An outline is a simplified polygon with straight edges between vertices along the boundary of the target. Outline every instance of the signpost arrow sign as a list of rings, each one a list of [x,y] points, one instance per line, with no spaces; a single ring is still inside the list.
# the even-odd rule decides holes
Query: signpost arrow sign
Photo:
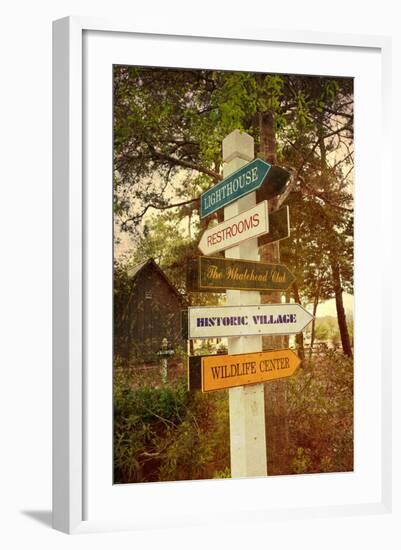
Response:
[[[256,261],[201,256],[196,259],[189,262],[187,272],[187,290],[194,292],[224,292],[228,289],[241,290],[269,291],[274,290],[287,290],[296,279],[286,266],[278,264],[272,264]]]
[[[315,317],[299,304],[268,304],[252,305],[188,307],[188,339],[238,336],[261,335],[286,335],[300,333]]]
[[[271,165],[260,159],[255,159],[215,185],[202,194],[200,198],[200,218],[203,218],[224,207],[236,200],[259,188],[263,183],[266,176],[271,168]]]
[[[258,188],[256,192],[256,202],[258,203],[264,200],[269,200],[283,192],[288,181],[291,175],[288,171],[280,167],[273,165],[266,176],[261,187]]]
[[[237,245],[246,240],[263,235],[268,232],[269,228],[268,217],[268,204],[266,200],[249,209],[211,228],[209,228],[204,232],[198,245],[199,248],[204,255],[210,255],[227,249]]]
[[[188,384],[190,390],[200,389],[204,392],[220,390],[232,387],[254,384],[291,376],[293,375],[301,362],[298,356],[292,351],[287,349],[264,352],[228,355],[195,356],[189,357],[188,368]]]
[[[277,210],[269,213],[269,232],[258,239],[258,245],[260,246],[287,238],[290,236],[289,208],[287,205]]]

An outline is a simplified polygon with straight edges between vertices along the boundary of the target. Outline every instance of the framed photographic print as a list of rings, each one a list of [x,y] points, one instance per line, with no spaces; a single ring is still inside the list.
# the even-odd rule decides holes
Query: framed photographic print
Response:
[[[384,301],[390,253],[384,237],[389,230],[385,206],[391,191],[387,154],[389,114],[390,39],[253,30],[206,32],[169,28],[166,33],[84,18],[67,18],[54,22],[54,173],[53,311],[54,527],[67,532],[191,524],[204,521],[262,521],[267,517],[311,517],[322,512],[339,515],[387,512],[390,508],[390,361]]]

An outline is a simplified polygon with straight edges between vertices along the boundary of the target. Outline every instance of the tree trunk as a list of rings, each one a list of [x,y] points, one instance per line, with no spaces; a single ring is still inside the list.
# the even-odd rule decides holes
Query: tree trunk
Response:
[[[309,360],[311,359],[313,351],[313,347],[315,339],[315,334],[316,316],[317,308],[319,303],[320,293],[321,282],[319,278],[318,281],[317,286],[314,298],[313,309],[313,315],[314,317],[312,321],[311,328],[311,338],[309,356]]]
[[[274,115],[270,112],[266,112],[264,113],[259,113],[259,118],[258,120],[259,124],[260,146],[260,156],[266,161],[273,164],[276,164],[277,160],[276,143],[274,125]]]
[[[304,340],[303,332],[299,332],[301,333],[296,334],[295,338],[297,351],[298,355],[302,361],[303,360],[305,359]],[[297,282],[295,281],[292,286],[294,295],[295,302],[300,304],[302,302],[300,301],[299,288]]]
[[[352,358],[353,354],[346,321],[346,316],[343,301],[340,271],[338,263],[335,259],[332,259],[331,265],[333,277],[333,279],[338,323],[343,351],[346,355]],[[326,148],[323,136],[323,129],[321,128],[319,132],[319,146],[321,154],[321,164],[322,176],[327,169]]]
[[[332,269],[335,294],[335,298],[338,322],[342,346],[344,354],[352,358],[353,354],[347,325],[346,320],[346,316],[344,307],[343,302],[341,280],[339,267],[337,262],[333,261],[331,265]]]
[[[283,379],[269,382],[265,385],[266,434],[268,470],[269,475],[273,475],[290,473],[289,460],[289,437],[287,413],[288,409],[287,402],[287,380]],[[260,158],[272,164],[277,163],[274,123],[274,117],[272,113],[260,113],[258,119],[260,142]],[[280,263],[279,241],[260,247],[260,260],[272,263]],[[288,336],[263,336],[263,350],[288,348]],[[267,294],[262,294],[261,303],[281,303],[281,292],[272,292]],[[269,203],[269,212],[278,209],[277,199],[271,199]]]

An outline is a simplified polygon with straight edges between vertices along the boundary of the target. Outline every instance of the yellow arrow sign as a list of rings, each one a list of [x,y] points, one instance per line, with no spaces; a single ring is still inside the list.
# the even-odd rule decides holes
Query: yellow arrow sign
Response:
[[[190,383],[190,389],[196,389],[196,384],[191,384],[191,376],[194,381],[197,379],[196,373],[191,372],[200,367],[201,375],[200,385],[203,392],[215,391],[232,387],[240,386],[259,383],[281,378],[288,377],[294,374],[301,361],[294,352],[288,349],[261,352],[233,355],[218,355],[199,357],[190,357],[189,365]]]

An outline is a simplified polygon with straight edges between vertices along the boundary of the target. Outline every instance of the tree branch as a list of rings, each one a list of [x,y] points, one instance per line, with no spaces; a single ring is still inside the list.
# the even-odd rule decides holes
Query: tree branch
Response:
[[[305,183],[304,184],[304,188],[308,190],[311,195],[316,197],[323,201],[324,203],[329,205],[334,208],[345,212],[353,212],[353,208],[349,208],[343,207],[337,204],[336,204],[327,198],[327,196],[312,189]]]
[[[277,208],[280,208],[287,198],[295,186],[297,182],[297,174],[294,170],[291,174],[290,180],[286,187],[285,191],[278,197],[277,206]]]
[[[134,216],[128,218],[121,223],[121,228],[125,230],[130,222],[137,223],[146,213],[151,207],[158,210],[166,210],[171,208],[183,206],[199,201],[199,198],[194,198],[178,203],[165,205],[161,205],[150,203],[145,207],[141,213]]]
[[[156,150],[152,145],[148,143],[149,148],[156,157],[167,162],[186,168],[194,170],[205,174],[209,176],[216,182],[220,181],[222,179],[221,175],[212,170],[207,168],[188,161],[176,158]]]
[[[344,162],[346,162],[348,159],[349,158],[353,156],[353,150],[346,155],[346,156],[335,163],[331,168],[334,169],[338,166]]]

